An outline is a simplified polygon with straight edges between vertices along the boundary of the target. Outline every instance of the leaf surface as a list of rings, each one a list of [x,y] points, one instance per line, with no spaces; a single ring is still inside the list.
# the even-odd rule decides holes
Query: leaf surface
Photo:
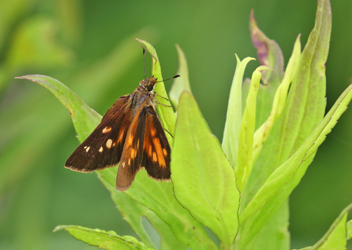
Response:
[[[237,212],[239,204],[239,193],[236,187],[234,172],[222,151],[220,144],[211,132],[202,115],[192,95],[187,92],[183,92],[179,101],[179,105],[177,111],[178,115],[176,129],[174,148],[172,152],[172,179],[177,200],[199,221],[212,230],[221,240],[225,245],[231,245],[237,232],[238,223],[237,218]]]

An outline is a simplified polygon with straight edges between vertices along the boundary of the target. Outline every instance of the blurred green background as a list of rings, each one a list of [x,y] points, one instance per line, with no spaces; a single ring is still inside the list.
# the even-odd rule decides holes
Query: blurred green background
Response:
[[[249,18],[251,9],[255,9],[255,16],[259,26],[268,37],[277,41],[283,52],[286,64],[297,36],[301,32],[301,41],[304,46],[314,23],[317,2],[304,0],[288,1],[278,0],[218,1],[125,1],[61,0],[55,1],[33,0],[0,1],[0,249],[94,249],[77,241],[63,231],[51,233],[58,224],[73,224],[116,231],[119,235],[134,234],[114,206],[107,191],[94,174],[81,174],[66,169],[62,166],[78,144],[68,111],[44,88],[25,80],[14,80],[15,76],[27,74],[44,74],[58,79],[72,89],[91,107],[103,114],[120,95],[131,93],[143,77],[142,51],[136,37],[149,41],[156,48],[162,67],[164,79],[177,73],[178,61],[175,44],[179,44],[187,56],[193,93],[212,131],[218,138],[222,138],[229,91],[236,64],[234,52],[242,59],[247,56],[256,57],[256,52],[251,43],[249,29]],[[352,110],[348,109],[321,147],[303,179],[290,198],[290,228],[293,248],[312,245],[322,236],[343,208],[352,201]],[[351,81],[352,71],[352,0],[332,1],[332,28],[331,47],[327,64],[327,108],[331,107],[334,102]],[[250,62],[245,74],[248,78],[260,62]],[[146,56],[147,75],[151,73],[150,57]],[[171,83],[166,83],[167,90],[171,88]]]

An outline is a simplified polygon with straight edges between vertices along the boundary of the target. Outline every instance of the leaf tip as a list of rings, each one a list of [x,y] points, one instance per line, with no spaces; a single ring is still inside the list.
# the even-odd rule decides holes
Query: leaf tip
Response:
[[[53,232],[56,232],[60,230],[65,229],[66,226],[58,225],[60,226],[56,226],[53,230]]]
[[[252,60],[257,60],[255,58],[251,57],[247,57],[242,60],[244,61],[248,61],[248,62]],[[241,61],[236,53],[235,54],[238,65],[239,63],[240,65]]]
[[[254,13],[254,9],[252,9],[250,15],[250,28],[257,28],[256,19],[255,21]]]
[[[138,38],[134,38],[139,42],[140,42],[149,53],[154,59],[155,60],[154,64],[156,64],[158,62],[158,58],[154,47],[148,42],[144,40]]]
[[[256,71],[261,72],[265,70],[272,70],[274,69],[269,67],[262,65],[258,67],[257,67]]]

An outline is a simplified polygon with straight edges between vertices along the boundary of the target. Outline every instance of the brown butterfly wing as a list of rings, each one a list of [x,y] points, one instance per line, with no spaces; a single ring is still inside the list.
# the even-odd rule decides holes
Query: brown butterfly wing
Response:
[[[170,179],[171,172],[170,171],[170,147],[166,136],[163,128],[155,110],[153,106],[147,106],[146,109],[146,122],[143,147],[144,152],[142,166],[144,166],[147,171],[148,175],[156,179],[166,180]]]
[[[132,116],[132,109],[131,104],[133,96],[129,95],[120,97],[106,113],[101,122],[85,141],[81,143],[71,155],[66,162],[65,167],[76,171],[89,172],[102,169],[116,165],[120,160],[124,144],[128,129],[130,127]]]
[[[140,110],[135,114],[137,114],[134,118],[127,133],[118,170],[116,182],[116,189],[120,191],[124,191],[130,187],[135,177],[136,173],[140,170],[143,157],[143,144],[144,136],[146,111],[145,107],[141,106]]]
[[[127,134],[125,143],[117,175],[116,186],[116,190],[123,191],[130,187],[134,179],[137,172],[144,166],[147,171],[148,175],[156,179],[163,179],[165,180],[170,179],[170,147],[164,131],[159,119],[153,106],[145,106],[147,107],[142,107],[133,120]]]

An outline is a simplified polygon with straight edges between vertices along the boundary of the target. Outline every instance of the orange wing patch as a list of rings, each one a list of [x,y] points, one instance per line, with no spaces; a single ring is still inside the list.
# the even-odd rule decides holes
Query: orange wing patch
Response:
[[[166,167],[165,159],[164,158],[163,151],[161,147],[161,144],[159,138],[153,138],[153,141],[156,152],[159,165],[164,168]]]
[[[156,164],[157,160],[157,156],[155,152],[153,152],[153,162],[155,162]]]
[[[164,130],[162,126],[155,110],[154,106],[150,106],[146,107],[146,117],[145,122],[143,150],[144,150],[143,165],[147,171],[148,175],[156,179],[166,180],[170,178],[170,147],[167,140]]]
[[[137,154],[137,149],[136,151],[133,147],[131,150],[131,158],[134,159],[135,158]]]
[[[127,146],[131,146],[133,141],[133,137],[132,134],[130,134],[127,141]]]
[[[124,130],[120,131],[117,142],[118,143],[122,142],[122,141],[124,137]]]

